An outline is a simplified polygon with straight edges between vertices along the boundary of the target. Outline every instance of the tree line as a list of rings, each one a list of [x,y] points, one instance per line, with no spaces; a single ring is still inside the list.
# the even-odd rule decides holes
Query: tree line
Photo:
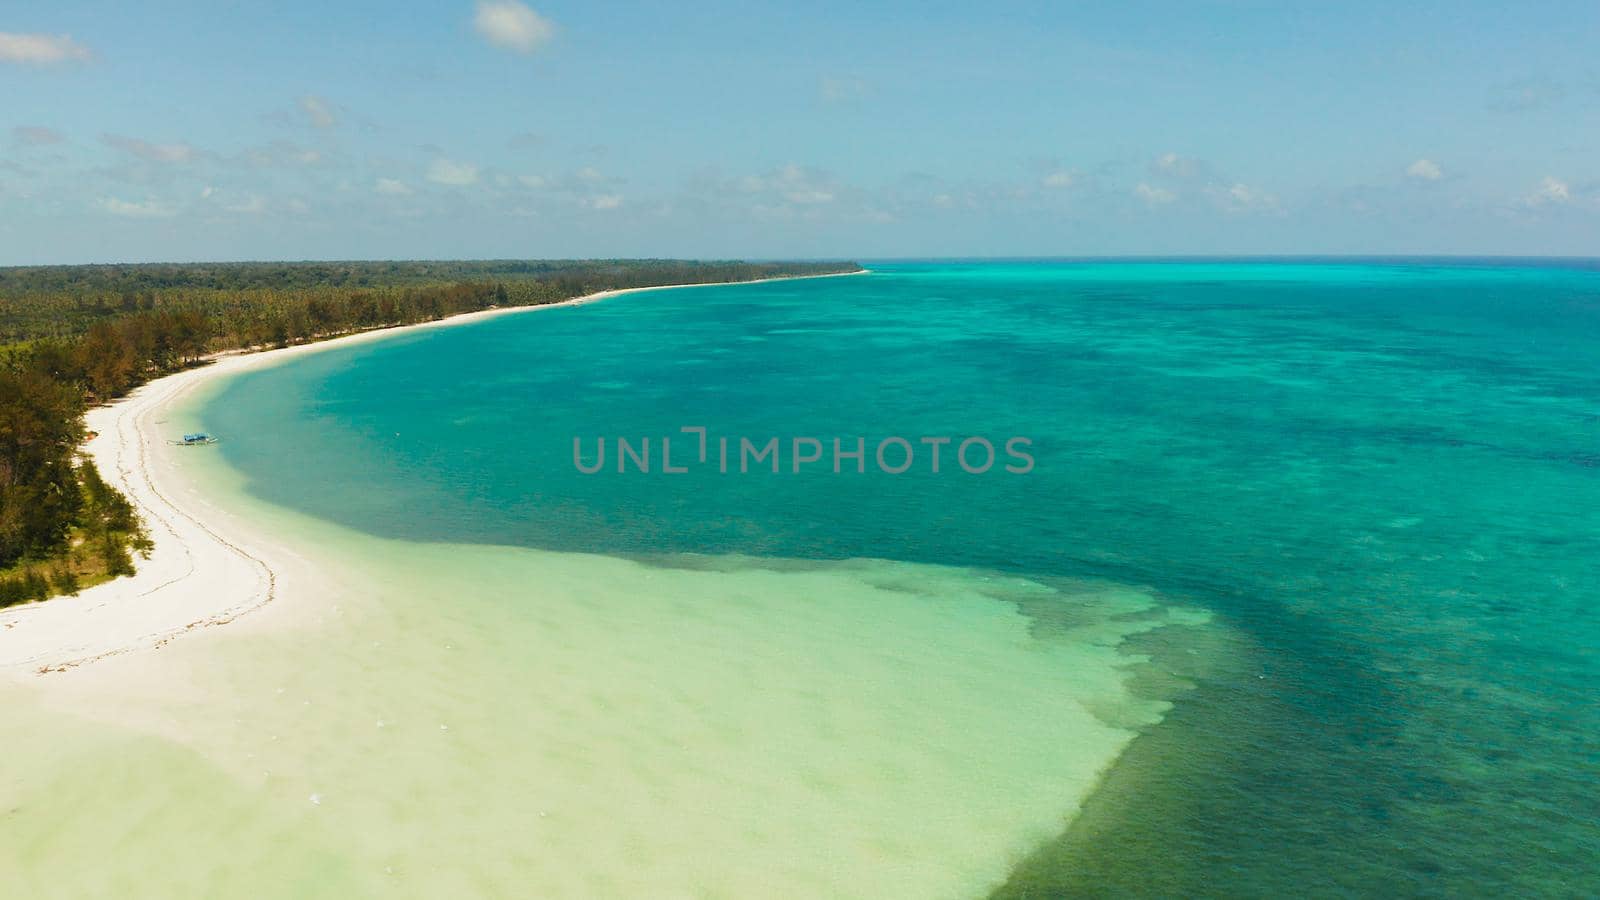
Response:
[[[855,264],[607,260],[561,261],[269,263],[39,267],[0,269],[0,607],[64,593],[133,571],[133,554],[150,546],[129,501],[104,481],[79,452],[85,437],[83,413],[90,405],[115,399],[151,379],[192,366],[218,351],[288,346],[357,331],[416,323],[494,307],[548,304],[602,290],[667,284],[749,280],[858,270]]]

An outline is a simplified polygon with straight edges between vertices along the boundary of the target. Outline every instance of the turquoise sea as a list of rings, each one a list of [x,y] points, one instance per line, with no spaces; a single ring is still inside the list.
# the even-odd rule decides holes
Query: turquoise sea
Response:
[[[584,551],[687,567],[735,555],[778,561],[878,559],[974,568],[1062,586],[1086,580],[1142,587],[1160,601],[1213,613],[1205,665],[1185,672],[1181,637],[1143,647],[1188,682],[1163,722],[1146,728],[1073,825],[1015,868],[1003,895],[1044,897],[1083,893],[1578,896],[1600,893],[1600,328],[1600,269],[1593,264],[1480,260],[881,262],[867,276],[658,292],[402,337],[240,378],[204,411],[204,423],[229,436],[222,453],[261,499],[384,538]],[[925,454],[903,475],[877,470],[871,448],[888,436],[921,437],[1029,437],[1036,466],[1029,473],[929,471]],[[697,461],[687,425],[754,442],[780,437],[782,472],[719,473],[714,460],[679,474],[615,472],[615,439],[673,436],[674,465]],[[1041,631],[1074,619],[1073,590],[1014,601]],[[832,472],[831,438],[867,439],[867,472]],[[792,438],[819,437],[824,461],[791,472]],[[590,463],[602,435],[612,443],[607,469],[590,476],[574,466],[574,437]]]
[[[160,739],[103,734],[67,780],[41,761],[12,823],[40,840],[9,864],[37,886],[85,869],[62,846],[89,827],[32,798],[115,789],[137,797],[93,824],[127,865],[97,861],[94,884],[130,896],[255,884],[261,896],[1397,896],[1590,897],[1600,886],[1600,265],[1580,261],[1320,260],[878,262],[869,275],[649,292],[419,332],[308,356],[233,378],[173,417],[170,427],[215,431],[223,443],[179,460],[216,502],[254,517],[340,578],[316,628],[175,642],[162,659],[204,688],[159,707]],[[739,467],[738,440],[779,440],[780,464]],[[955,448],[974,436],[996,446],[993,469],[965,472]],[[650,472],[617,469],[617,438],[650,447]],[[816,438],[822,460],[793,467],[794,439]],[[1029,472],[1004,471],[1014,436],[1034,462]],[[834,468],[833,439],[866,455]],[[719,472],[717,438],[731,438],[733,471]],[[951,437],[935,474],[926,437]],[[162,860],[169,882],[147,882],[149,860]]]

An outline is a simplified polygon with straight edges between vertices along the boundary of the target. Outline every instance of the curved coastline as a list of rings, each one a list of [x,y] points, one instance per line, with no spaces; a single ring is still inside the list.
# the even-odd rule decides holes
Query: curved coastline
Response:
[[[1135,589],[1085,596],[1095,613],[1041,642],[1017,598],[1036,597],[1043,585],[924,564],[863,560],[774,568],[733,557],[678,570],[622,559],[498,546],[412,545],[392,558],[336,553],[317,565],[318,540],[228,504],[165,438],[179,430],[196,393],[234,374],[402,330],[392,328],[274,352],[235,355],[147,385],[116,405],[94,411],[94,462],[141,510],[157,547],[136,576],[11,614],[0,652],[34,640],[35,656],[0,663],[53,725],[81,718],[164,739],[160,747],[192,754],[256,823],[313,813],[372,839],[363,844],[313,832],[290,866],[332,855],[350,864],[352,893],[394,878],[386,866],[464,838],[491,809],[507,835],[535,830],[584,865],[512,872],[554,894],[594,893],[562,878],[603,877],[621,895],[668,883],[732,885],[738,895],[770,892],[764,877],[799,858],[833,860],[829,867],[792,869],[808,895],[981,895],[1004,883],[1015,864],[1069,824],[1143,726],[1160,719],[1167,701],[1131,693],[1132,670],[1148,661],[1124,640],[1168,624],[1185,624]],[[490,593],[539,584],[540,614],[519,630],[466,606],[453,617],[422,609],[423,630],[400,603],[345,633],[334,618],[397,586],[437,598],[453,590],[446,574],[457,563],[490,579]],[[514,848],[489,843],[432,872],[405,872],[441,893],[496,876]],[[688,837],[747,864],[682,867],[689,854],[631,855],[638,846],[677,847]],[[423,784],[430,800],[426,829],[382,805],[397,786]],[[460,822],[450,817],[463,784],[495,785],[495,797]],[[223,835],[196,869],[209,879],[236,849]],[[777,820],[742,800],[754,784],[790,814]],[[462,704],[512,682],[527,688],[491,702]],[[432,328],[520,310],[504,309],[418,325]],[[187,777],[196,767],[170,762],[155,779]],[[394,677],[397,659],[405,671],[451,673],[438,679]],[[209,633],[159,654],[150,652],[189,632]],[[19,870],[52,879],[59,869],[30,863]],[[706,778],[708,760],[722,771],[720,795]],[[509,786],[535,807],[500,802]],[[1017,734],[999,753],[988,735]],[[25,792],[5,802],[38,809]]]
[[[664,285],[601,291],[553,304],[494,308],[411,325],[376,329],[285,348],[217,354],[206,365],[153,380],[113,403],[92,409],[86,415],[87,429],[95,435],[83,447],[104,478],[127,496],[148,528],[155,546],[148,558],[140,561],[135,574],[88,588],[78,594],[0,611],[0,677],[16,679],[61,672],[108,657],[155,649],[186,633],[231,622],[272,602],[280,594],[280,573],[295,558],[293,552],[236,520],[225,520],[198,498],[177,470],[162,431],[162,414],[201,386],[251,370],[282,364],[304,355],[377,341],[423,329],[457,326],[492,317],[595,302],[623,294],[672,289],[867,274],[869,269],[854,272],[715,283]]]

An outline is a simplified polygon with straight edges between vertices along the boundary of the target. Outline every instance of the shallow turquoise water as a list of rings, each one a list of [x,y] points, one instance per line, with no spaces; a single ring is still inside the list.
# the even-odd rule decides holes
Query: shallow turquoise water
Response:
[[[650,293],[417,334],[313,357],[239,378],[203,412],[225,455],[263,499],[384,537],[600,552],[682,565],[681,552],[807,559],[871,557],[1006,570],[1044,581],[1094,577],[1150,587],[1169,600],[1210,608],[1243,636],[1231,665],[1214,672],[1135,748],[1092,814],[1020,869],[1012,890],[1040,897],[1107,889],[1193,894],[1367,893],[1584,895],[1600,891],[1600,707],[1593,688],[1600,671],[1600,271],[1571,265],[1319,262],[885,263],[870,276]],[[660,474],[659,438],[672,434],[674,464],[693,456],[685,425],[736,438],[866,438],[869,472],[834,474],[828,461],[781,472]],[[1030,437],[1037,468],[1026,474],[929,471],[925,455],[904,475],[872,471],[871,446],[887,436]],[[656,472],[614,471],[616,437],[651,438]],[[601,435],[613,444],[607,471],[586,476],[573,465],[573,438],[592,450]],[[1046,602],[1023,610],[1044,626],[1072,616]]]

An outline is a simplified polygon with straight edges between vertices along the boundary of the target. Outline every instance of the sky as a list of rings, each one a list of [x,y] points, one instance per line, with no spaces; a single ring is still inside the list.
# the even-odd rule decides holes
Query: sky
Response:
[[[687,4],[540,0],[0,1],[0,264],[265,259],[646,257],[835,258],[1227,254],[1473,254],[1600,256],[1600,3],[1585,2],[1025,2],[700,0]]]

